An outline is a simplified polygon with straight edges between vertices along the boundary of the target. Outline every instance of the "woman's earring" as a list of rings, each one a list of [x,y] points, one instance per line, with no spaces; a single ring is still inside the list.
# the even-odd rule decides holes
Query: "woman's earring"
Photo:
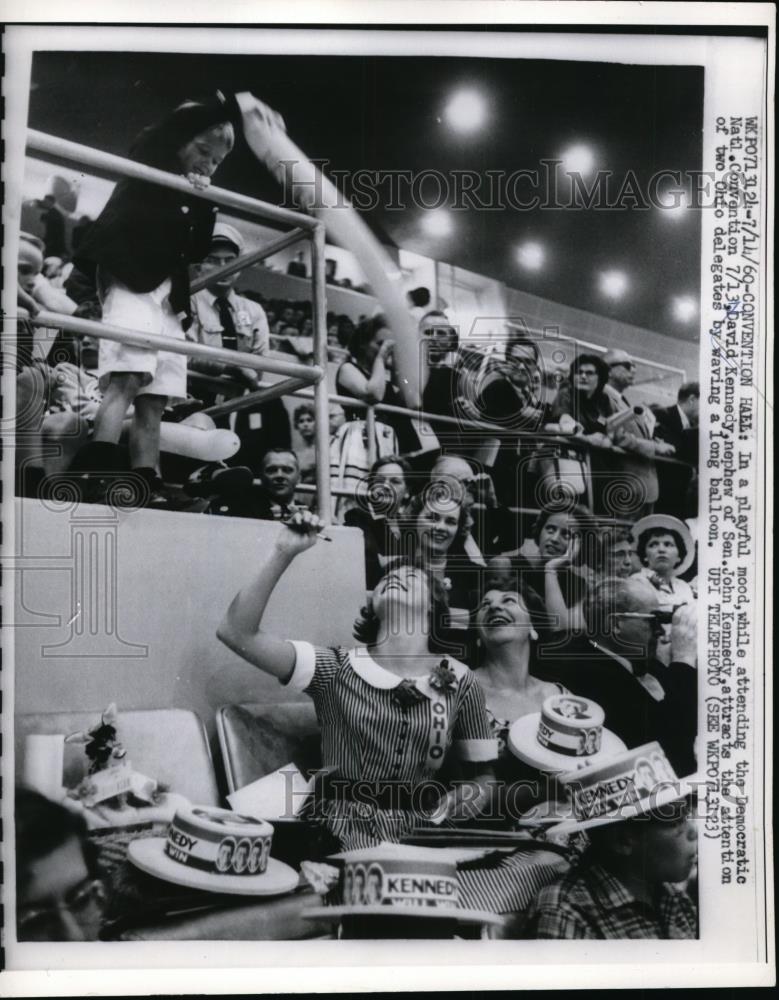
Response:
[[[534,641],[538,640],[538,634],[534,628],[531,628],[529,634],[530,639]]]

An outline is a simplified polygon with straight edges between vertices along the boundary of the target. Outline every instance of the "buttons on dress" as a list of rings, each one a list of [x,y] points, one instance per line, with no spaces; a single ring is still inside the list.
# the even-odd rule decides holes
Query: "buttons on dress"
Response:
[[[190,210],[188,206],[186,205],[182,205],[181,208],[182,213],[187,214]]]

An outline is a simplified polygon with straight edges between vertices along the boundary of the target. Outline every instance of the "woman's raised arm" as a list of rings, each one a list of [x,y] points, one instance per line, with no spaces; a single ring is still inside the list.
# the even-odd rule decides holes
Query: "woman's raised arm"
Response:
[[[295,651],[291,643],[263,631],[261,623],[268,601],[278,581],[296,556],[315,544],[317,534],[324,525],[317,516],[307,511],[297,511],[282,529],[257,576],[234,597],[223,620],[217,630],[217,637],[229,648],[250,663],[283,681],[289,680],[295,665]]]

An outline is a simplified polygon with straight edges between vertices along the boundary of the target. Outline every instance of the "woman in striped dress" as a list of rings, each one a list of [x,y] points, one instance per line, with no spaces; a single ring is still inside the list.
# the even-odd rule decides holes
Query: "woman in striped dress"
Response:
[[[316,814],[342,849],[357,849],[388,841],[397,842],[420,825],[476,816],[486,801],[497,745],[485,712],[484,696],[471,671],[464,664],[436,652],[432,634],[438,606],[446,601],[437,579],[416,565],[399,561],[389,567],[374,589],[369,607],[364,609],[355,634],[367,645],[354,648],[316,648],[306,642],[286,641],[266,633],[260,625],[273,588],[294,558],[314,544],[323,523],[309,511],[300,511],[285,525],[257,576],[236,595],[218,631],[219,638],[236,653],[296,691],[306,691],[314,701],[321,732],[323,769],[331,774],[317,801]],[[451,790],[440,780],[442,764],[454,754],[461,760],[466,780]]]

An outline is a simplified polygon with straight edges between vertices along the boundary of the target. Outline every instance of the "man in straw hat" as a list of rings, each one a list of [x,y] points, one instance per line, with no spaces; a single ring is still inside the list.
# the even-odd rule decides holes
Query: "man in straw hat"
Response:
[[[552,829],[558,833],[586,830],[591,844],[579,864],[561,880],[542,889],[531,908],[525,930],[526,937],[562,939],[686,939],[698,937],[696,905],[681,884],[689,879],[697,858],[697,830],[688,810],[696,787],[693,779],[678,780],[659,743],[650,743],[614,756],[602,764],[560,776],[568,796],[567,817]]]

